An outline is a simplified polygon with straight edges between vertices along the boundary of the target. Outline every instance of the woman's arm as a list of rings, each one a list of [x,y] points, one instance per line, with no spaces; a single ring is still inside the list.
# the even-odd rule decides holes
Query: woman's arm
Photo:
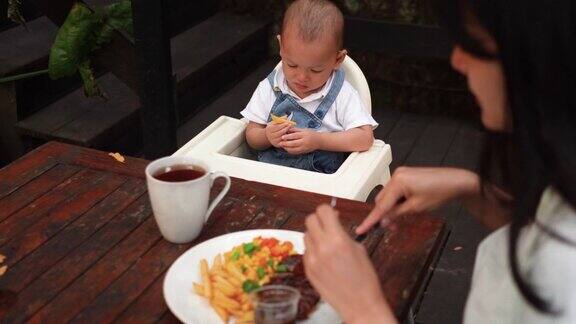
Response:
[[[482,195],[480,180],[477,174],[467,170],[454,168],[423,168],[399,167],[394,173],[390,180],[376,198],[376,206],[364,221],[357,229],[357,233],[363,233],[379,221],[384,225],[396,218],[404,215],[432,211],[453,200],[460,199],[469,212],[490,228],[494,229],[509,222],[510,212],[509,208],[503,205],[498,198],[503,198],[504,193],[495,187],[489,186],[486,191],[486,196]]]
[[[512,197],[501,189],[491,184],[485,184],[485,191],[483,195],[479,192],[462,198],[462,202],[464,206],[469,212],[489,229],[494,230],[506,224],[510,221],[512,214],[511,202],[513,201]],[[478,183],[478,188],[481,186]]]

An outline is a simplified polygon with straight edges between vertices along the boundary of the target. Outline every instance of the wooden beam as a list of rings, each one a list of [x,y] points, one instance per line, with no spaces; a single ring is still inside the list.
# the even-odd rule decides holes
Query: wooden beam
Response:
[[[108,70],[130,87],[134,92],[138,92],[138,77],[135,64],[136,57],[133,42],[119,32],[116,32],[111,42],[92,54],[92,60],[95,70]],[[38,9],[44,13],[49,19],[57,25],[61,26],[65,20],[72,6],[76,0],[32,0]]]
[[[170,38],[168,27],[168,19],[166,4],[167,0],[132,0],[134,24],[135,42],[138,53],[137,62],[140,80],[141,80],[139,93],[141,106],[141,113],[143,133],[144,154],[146,158],[151,159],[171,154],[176,151],[177,146],[176,133],[176,127],[177,123],[175,105],[174,79],[172,72]]]
[[[445,30],[435,26],[427,26],[408,24],[401,24],[382,21],[350,17],[346,17],[345,26],[345,46],[350,49],[375,51],[380,53],[399,56],[418,58],[431,58],[448,59],[453,46],[453,41]]]
[[[9,83],[0,84],[0,153],[0,168],[10,162],[21,156],[25,152],[23,143],[14,126],[17,121],[17,106],[15,86],[14,82],[7,82]]]

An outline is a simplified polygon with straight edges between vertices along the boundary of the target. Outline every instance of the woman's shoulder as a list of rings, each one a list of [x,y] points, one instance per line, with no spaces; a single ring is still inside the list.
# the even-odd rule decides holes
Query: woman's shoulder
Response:
[[[572,319],[571,323],[576,323],[576,248],[568,246],[556,240],[543,240],[537,249],[532,260],[532,266],[526,269],[528,281],[541,298],[548,302],[553,309],[559,312],[560,319]]]
[[[526,270],[530,281],[545,300],[549,301],[553,307],[573,315],[576,323],[576,212],[573,207],[564,200],[560,193],[552,188],[548,188],[543,195],[537,212],[536,221],[534,225],[535,238],[533,246],[528,246],[529,264]]]

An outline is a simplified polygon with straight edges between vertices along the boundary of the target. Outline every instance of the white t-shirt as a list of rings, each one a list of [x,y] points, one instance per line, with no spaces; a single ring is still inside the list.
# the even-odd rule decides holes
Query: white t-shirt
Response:
[[[520,323],[524,324],[541,323],[576,323],[576,248],[552,238],[535,224],[524,228],[518,244],[518,261],[524,279],[534,287],[535,292],[551,304],[553,308],[561,312],[558,317],[542,314],[529,305],[518,290],[513,280],[508,259],[508,226],[500,228],[485,239],[478,248],[470,292],[464,313],[464,323],[470,324],[481,323]],[[536,215],[538,221],[571,241],[576,243],[576,211],[552,188],[547,188],[542,197]]]
[[[366,110],[357,91],[345,80],[337,97],[324,118],[321,126],[317,131],[324,132],[334,132],[343,131],[362,126],[370,125],[376,128],[378,124]],[[259,84],[247,106],[241,113],[242,116],[251,121],[260,124],[267,124],[270,111],[276,99],[274,91],[268,80],[264,79]],[[274,80],[274,87],[279,89],[282,93],[291,95],[301,107],[313,113],[328,93],[334,77],[334,72],[329,78],[323,87],[318,91],[301,100],[287,85],[282,69],[278,68]]]

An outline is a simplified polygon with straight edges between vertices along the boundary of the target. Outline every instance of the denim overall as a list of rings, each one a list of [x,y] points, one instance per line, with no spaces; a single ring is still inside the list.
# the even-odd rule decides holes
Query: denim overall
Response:
[[[269,74],[267,78],[273,88],[276,98],[270,113],[279,116],[292,116],[291,120],[295,122],[297,128],[306,128],[315,130],[319,129],[325,116],[334,102],[343,84],[345,77],[343,70],[336,70],[330,89],[314,113],[312,113],[300,106],[292,96],[282,93],[279,89],[274,87],[274,79],[276,71],[274,70]],[[298,155],[293,155],[281,148],[272,147],[258,153],[258,161],[306,170],[324,173],[335,173],[345,159],[346,154],[341,152],[315,151],[306,154]],[[268,122],[273,119],[269,115]]]

